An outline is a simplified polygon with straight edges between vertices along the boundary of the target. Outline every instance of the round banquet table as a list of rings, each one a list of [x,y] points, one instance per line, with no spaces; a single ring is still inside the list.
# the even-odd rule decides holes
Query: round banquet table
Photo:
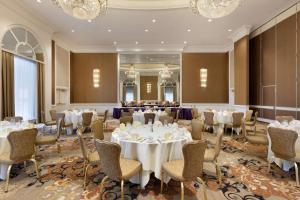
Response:
[[[37,128],[38,130],[42,130],[43,129],[45,125],[43,124],[36,124],[34,125],[27,122],[17,123],[12,123],[4,121],[1,121],[0,124],[0,156],[10,154],[10,150],[11,150],[9,142],[7,138],[10,132],[15,131],[24,130],[22,129]],[[4,164],[0,164],[0,179],[5,180],[6,178],[6,174],[8,167],[8,165]]]
[[[232,123],[233,121],[232,113],[234,112],[231,111],[213,111],[214,115],[214,121],[218,123],[223,125],[225,124]]]
[[[156,121],[159,121],[159,117],[162,116],[167,116],[167,113],[163,111],[160,110],[156,111],[146,111],[144,112],[140,110],[139,111],[135,111],[133,114],[133,121],[138,121],[142,123],[143,124],[145,124],[145,119],[144,114],[147,113],[154,113],[155,115],[154,123]]]
[[[127,159],[139,160],[142,164],[141,178],[139,174],[129,180],[133,183],[140,183],[143,188],[146,186],[150,179],[150,175],[153,171],[156,178],[160,179],[161,173],[161,167],[163,163],[168,161],[175,160],[183,159],[182,147],[186,143],[192,141],[191,133],[184,128],[178,128],[177,124],[171,124],[163,126],[160,124],[159,126],[155,126],[147,125],[121,127],[116,129],[112,134],[111,141],[120,144],[121,148],[121,156]],[[165,177],[166,184],[170,179],[169,177]]]
[[[298,120],[294,120],[289,123],[287,122],[280,123],[279,121],[276,121],[268,125],[268,129],[270,127],[279,128],[283,129],[292,130],[298,133],[298,137],[296,141],[295,148],[296,152],[299,152],[300,150],[300,121]],[[274,158],[273,161],[281,168],[285,171],[287,171],[294,166],[293,163],[279,158]],[[269,145],[268,148],[268,160],[273,159],[271,158],[275,155],[274,154],[271,149],[271,139],[269,135],[267,133]]]
[[[93,112],[93,116],[92,121],[97,117],[97,112],[94,110],[90,110],[86,109],[88,110],[66,110],[62,112],[65,113],[65,123],[68,124],[72,123],[73,125],[74,130],[81,122],[82,124],[82,113],[89,112]]]

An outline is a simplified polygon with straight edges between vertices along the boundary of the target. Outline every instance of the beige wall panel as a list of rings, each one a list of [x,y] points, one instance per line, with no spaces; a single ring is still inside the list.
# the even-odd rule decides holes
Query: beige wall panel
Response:
[[[261,76],[262,86],[276,85],[275,84],[275,68],[276,64],[275,53],[276,43],[275,34],[275,27],[272,28],[262,33],[261,38],[261,44],[262,58],[261,62],[262,78]]]
[[[258,36],[250,40],[250,48],[249,67],[249,101],[250,105],[261,105],[261,85],[260,81],[261,73],[261,57],[260,46],[261,38],[262,37]]]

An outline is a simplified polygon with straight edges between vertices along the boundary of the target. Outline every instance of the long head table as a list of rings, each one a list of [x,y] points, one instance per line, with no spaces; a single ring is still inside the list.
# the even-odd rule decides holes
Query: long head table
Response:
[[[192,109],[190,108],[171,107],[170,107],[172,112],[179,110],[179,119],[191,120],[192,118]],[[113,118],[118,119],[121,117],[122,110],[124,112],[129,112],[130,107],[121,107],[119,108],[114,108],[113,111]],[[147,109],[144,107],[131,107],[135,110],[133,111],[137,111],[141,110],[144,111]],[[165,107],[161,107],[157,108],[152,108],[156,110],[160,110],[164,111],[165,109]]]

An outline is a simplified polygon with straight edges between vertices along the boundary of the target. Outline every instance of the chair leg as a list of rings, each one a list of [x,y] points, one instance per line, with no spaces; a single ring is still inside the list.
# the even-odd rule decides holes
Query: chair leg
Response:
[[[202,184],[203,188],[203,190],[204,200],[207,200],[207,191],[205,182],[199,177],[197,177],[197,181]]]
[[[26,161],[24,161],[24,171],[26,174],[26,170],[27,164],[26,166]]]
[[[184,200],[184,184],[185,183],[181,182],[181,200]]]
[[[102,193],[105,181],[110,177],[106,176],[102,179],[100,186],[99,196],[100,198],[98,199],[102,200]]]
[[[163,191],[164,177],[164,174],[162,170],[161,172],[161,183],[160,192],[162,195]]]
[[[124,200],[124,180],[121,180],[121,200]]]
[[[61,151],[61,147],[59,143],[57,141],[57,150],[59,154]]]
[[[296,177],[296,184],[298,188],[299,186],[299,179],[298,166],[296,162],[294,162],[295,169]]]
[[[12,165],[8,165],[10,166],[8,167],[6,177],[7,175],[6,179],[5,192],[8,192],[8,188],[10,176],[10,173]]]
[[[218,180],[218,183],[221,184],[222,182],[222,176],[220,168],[217,162],[214,162],[216,168],[216,172]]]
[[[84,173],[84,186],[83,187],[85,191],[86,188],[86,181],[87,177],[88,169],[90,166],[90,164],[88,163],[85,168]]]
[[[38,164],[36,160],[36,158],[35,160],[34,158],[30,160],[33,162],[34,162],[36,172],[37,176],[37,179],[41,178],[40,177],[38,166]]]

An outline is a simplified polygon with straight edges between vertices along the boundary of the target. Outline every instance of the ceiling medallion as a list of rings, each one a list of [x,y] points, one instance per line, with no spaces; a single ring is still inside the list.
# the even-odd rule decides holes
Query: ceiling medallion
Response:
[[[69,15],[78,19],[85,20],[91,20],[99,16],[100,15],[102,15],[106,14],[107,8],[107,0],[52,0],[55,4],[62,8],[65,13]]]
[[[236,10],[239,5],[241,1],[242,0],[190,0],[190,6],[193,12],[198,15],[201,15],[207,18],[219,18],[224,17],[230,14]]]

